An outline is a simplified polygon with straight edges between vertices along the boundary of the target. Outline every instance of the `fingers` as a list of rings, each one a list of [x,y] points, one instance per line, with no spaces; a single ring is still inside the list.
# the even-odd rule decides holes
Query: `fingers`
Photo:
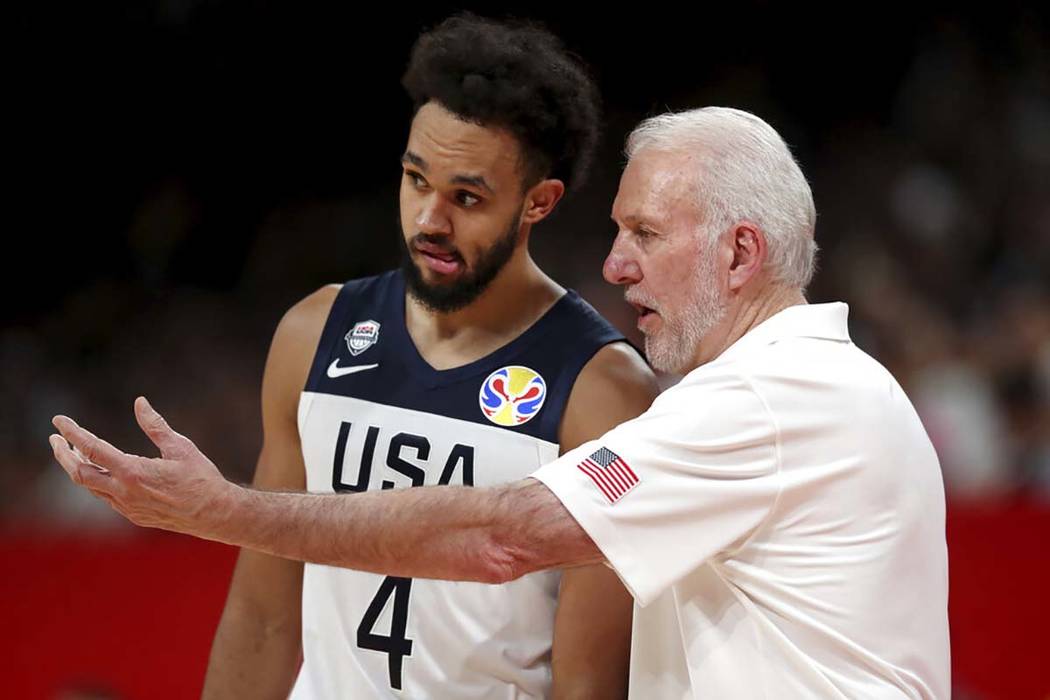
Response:
[[[70,477],[73,482],[86,487],[100,496],[108,496],[113,493],[117,485],[111,476],[109,470],[86,460],[62,437],[58,435],[51,435],[49,439],[55,458]]]
[[[134,409],[136,419],[140,427],[147,436],[160,450],[163,457],[171,459],[185,456],[188,447],[192,447],[192,441],[173,430],[166,421],[149,403],[146,398],[140,396],[135,400]]]
[[[133,458],[78,425],[70,418],[63,416],[56,416],[52,422],[72,448],[78,450],[84,461],[100,466],[110,471],[126,469],[131,465]]]

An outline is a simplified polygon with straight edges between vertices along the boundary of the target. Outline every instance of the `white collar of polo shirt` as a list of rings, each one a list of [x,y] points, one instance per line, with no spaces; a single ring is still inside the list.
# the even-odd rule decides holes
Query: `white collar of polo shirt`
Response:
[[[786,338],[806,337],[845,342],[850,342],[847,323],[849,307],[843,301],[817,304],[801,304],[788,307],[775,314],[751,329],[710,363],[713,363],[738,357],[752,349],[771,344]]]

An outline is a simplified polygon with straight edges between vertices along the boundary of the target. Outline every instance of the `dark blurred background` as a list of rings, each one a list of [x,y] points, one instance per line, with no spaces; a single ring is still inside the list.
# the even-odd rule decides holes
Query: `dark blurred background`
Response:
[[[894,372],[911,395],[939,452],[948,492],[956,698],[1050,697],[1050,674],[1045,667],[1050,577],[1050,26],[1048,8],[998,3],[973,11],[900,4],[811,9],[780,3],[698,4],[685,10],[649,5],[602,7],[353,5],[348,3],[145,0],[130,5],[61,4],[14,10],[6,84],[8,189],[0,344],[0,549],[6,570],[5,605],[20,697],[158,697],[158,677],[176,698],[195,694],[232,562],[231,550],[128,529],[103,506],[69,485],[46,448],[52,414],[68,413],[127,449],[150,450],[133,425],[132,399],[145,393],[177,429],[191,436],[233,479],[249,480],[260,440],[259,381],[272,329],[288,306],[323,284],[375,273],[396,264],[398,162],[412,113],[398,82],[414,37],[456,9],[541,20],[592,66],[606,103],[605,139],[592,178],[533,237],[534,256],[560,283],[577,289],[626,332],[634,325],[618,291],[601,282],[600,265],[614,232],[608,214],[622,163],[623,137],[641,118],[670,109],[722,104],[755,112],[781,131],[809,176],[817,202],[820,267],[809,298],[850,302],[852,338]],[[73,645],[82,653],[33,667],[54,644]],[[114,643],[132,660],[120,670],[111,662]],[[162,655],[165,638],[183,641]]]

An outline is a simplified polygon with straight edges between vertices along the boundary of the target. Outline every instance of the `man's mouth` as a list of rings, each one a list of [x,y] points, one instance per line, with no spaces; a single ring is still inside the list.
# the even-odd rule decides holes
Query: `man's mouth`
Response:
[[[461,255],[453,249],[431,243],[419,241],[412,245],[428,268],[442,275],[452,274],[460,270],[464,263]]]
[[[648,330],[652,330],[652,323],[659,315],[656,309],[636,301],[632,301],[628,299],[627,302],[631,307],[635,309],[638,314],[637,327],[644,332]]]
[[[629,301],[628,300],[628,304],[634,308],[639,315],[639,318],[644,318],[649,315],[656,313],[655,309],[649,307],[637,302]]]

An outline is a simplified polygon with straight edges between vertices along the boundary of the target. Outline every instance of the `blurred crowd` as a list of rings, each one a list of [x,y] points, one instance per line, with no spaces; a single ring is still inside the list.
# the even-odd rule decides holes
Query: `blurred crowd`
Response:
[[[800,156],[814,188],[819,215],[820,269],[810,291],[810,301],[843,300],[850,304],[853,341],[887,365],[909,392],[938,450],[950,499],[1050,498],[1050,59],[1038,33],[1019,26],[1008,45],[993,59],[963,34],[948,27],[916,53],[883,119],[836,124],[829,133],[811,134]],[[396,262],[395,179],[381,195],[322,195],[276,201],[258,220],[225,289],[169,278],[170,262],[201,220],[202,204],[191,187],[176,174],[146,190],[125,229],[107,234],[125,237],[134,271],[121,280],[97,279],[72,290],[41,317],[0,328],[0,493],[0,516],[62,521],[110,523],[109,509],[69,487],[46,447],[51,415],[69,413],[127,449],[153,453],[134,425],[131,407],[135,395],[147,394],[178,430],[192,437],[233,479],[250,480],[260,439],[259,385],[270,335],[285,308],[322,284],[380,271]],[[577,288],[626,332],[634,323],[617,290],[601,286],[600,263],[611,238],[606,216],[616,182],[614,167],[557,220],[536,233],[536,257],[562,284]],[[790,114],[765,115],[785,134],[806,134],[807,123],[792,123]],[[567,256],[558,231],[574,230],[573,255]],[[611,143],[603,158],[617,164],[617,143]]]
[[[833,157],[841,162],[817,178],[817,199],[824,204],[823,230],[836,238],[826,249],[817,295],[851,301],[854,340],[889,367],[908,390],[938,451],[950,496],[963,500],[1023,494],[1050,500],[1050,98],[1050,62],[1038,36],[1019,28],[1009,51],[991,60],[960,34],[947,31],[918,55],[897,96],[891,129],[879,134],[854,134]]]

